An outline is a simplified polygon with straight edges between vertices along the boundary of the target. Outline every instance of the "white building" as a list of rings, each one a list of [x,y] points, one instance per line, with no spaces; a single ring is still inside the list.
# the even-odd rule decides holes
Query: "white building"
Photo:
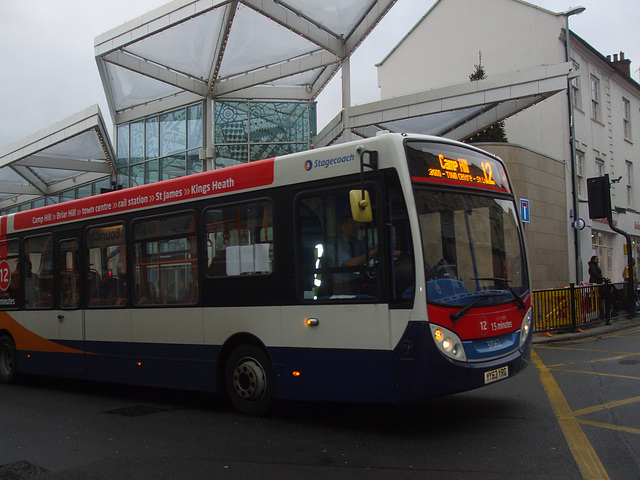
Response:
[[[569,120],[569,96],[560,93],[509,118],[505,122],[508,142],[542,154],[539,158],[550,158],[564,163],[567,270],[569,281],[588,281],[587,263],[592,255],[600,255],[604,275],[616,282],[622,281],[626,258],[624,254],[625,238],[611,230],[605,220],[589,220],[586,178],[607,174],[619,183],[612,183],[611,193],[614,224],[632,236],[634,257],[640,255],[640,193],[635,185],[640,185],[640,167],[633,164],[640,162],[640,85],[630,77],[630,62],[622,52],[606,57],[589,45],[588,41],[571,33],[569,37],[570,59],[577,75],[571,82],[574,117],[577,201],[580,219],[584,219],[586,226],[579,234],[579,250],[575,246],[573,182]],[[395,97],[467,82],[480,61],[488,76],[516,74],[542,66],[563,64],[568,61],[565,31],[573,11],[555,13],[520,0],[439,0],[378,66],[378,79],[383,100]],[[540,235],[528,239],[530,253],[551,239]],[[531,201],[532,224],[535,220],[536,203]],[[528,190],[535,190],[538,179],[529,181]],[[535,252],[529,258],[535,270]],[[545,165],[540,163],[538,170],[545,171]]]

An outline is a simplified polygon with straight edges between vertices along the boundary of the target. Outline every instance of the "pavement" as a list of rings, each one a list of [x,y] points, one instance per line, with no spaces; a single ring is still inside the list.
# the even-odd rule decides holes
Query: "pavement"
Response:
[[[634,318],[630,318],[623,316],[615,317],[610,319],[610,325],[606,325],[605,320],[586,325],[580,326],[577,332],[572,332],[568,331],[542,332],[538,333],[534,331],[533,343],[534,345],[554,342],[569,341],[586,338],[594,338],[601,335],[612,333],[629,328],[640,325],[640,316],[637,312]]]

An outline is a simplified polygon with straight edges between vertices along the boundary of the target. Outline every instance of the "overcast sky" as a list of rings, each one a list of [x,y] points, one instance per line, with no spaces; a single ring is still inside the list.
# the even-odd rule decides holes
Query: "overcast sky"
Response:
[[[168,2],[168,0],[111,0],[107,1],[67,0],[0,0],[0,149],[94,104],[99,104],[106,122],[110,127],[111,121],[94,57],[94,41],[95,37]],[[530,2],[558,13],[579,5],[588,7],[583,14],[570,17],[570,28],[602,54],[609,55],[623,51],[631,61],[632,77],[640,82],[640,35],[638,28],[640,17],[640,0],[534,0]],[[353,104],[361,104],[379,99],[375,66],[412,27],[433,4],[435,0],[399,0],[352,58]],[[318,99],[319,128],[337,113],[336,99],[340,90],[338,76]]]

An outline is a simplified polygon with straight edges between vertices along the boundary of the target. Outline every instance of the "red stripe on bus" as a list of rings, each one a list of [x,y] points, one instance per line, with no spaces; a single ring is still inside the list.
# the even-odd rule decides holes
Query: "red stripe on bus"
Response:
[[[216,195],[270,185],[274,180],[274,158],[265,160],[177,178],[156,183],[107,193],[15,214],[14,227],[15,231],[126,212],[144,208],[210,197]]]

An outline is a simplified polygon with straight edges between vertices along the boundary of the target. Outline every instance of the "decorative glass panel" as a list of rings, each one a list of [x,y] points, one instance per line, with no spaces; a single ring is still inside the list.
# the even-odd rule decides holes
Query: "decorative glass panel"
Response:
[[[239,144],[241,145],[218,146],[216,149],[214,164],[215,169],[246,163],[248,162],[247,145],[245,144]]]
[[[118,180],[118,184],[123,186],[123,188],[129,188],[130,184],[129,173],[129,169],[127,166],[126,168],[118,169],[118,175],[117,173]]]
[[[259,160],[307,150],[309,144],[306,143],[302,144],[251,144],[251,161]]]
[[[129,124],[125,124],[118,126],[117,131],[117,161],[118,165],[127,165],[129,161]]]
[[[187,175],[203,172],[203,162],[199,159],[199,150],[194,150],[187,153]]]
[[[180,151],[186,150],[186,109],[180,109],[160,115],[160,155],[165,156]]]
[[[130,163],[136,163],[142,161],[144,158],[144,148],[145,144],[144,127],[144,121],[141,121],[130,124],[131,129],[130,150]]]
[[[165,180],[173,178],[181,177],[185,175],[185,162],[184,153],[179,155],[171,156],[160,159],[161,169],[161,180]]]
[[[279,102],[267,103],[257,103],[251,103],[250,119],[251,117],[251,142],[293,142],[308,141],[309,137],[308,104],[304,103]]]
[[[248,106],[247,102],[215,102],[215,142],[219,144],[222,143],[240,143],[248,141]]]
[[[187,123],[188,139],[187,146],[189,149],[200,148],[202,147],[203,137],[203,108],[201,103],[188,108],[188,125]]]
[[[128,186],[132,187],[139,186],[144,184],[144,164],[138,164],[130,167],[129,179],[130,185]]]
[[[146,119],[146,154],[145,159],[151,159],[159,157],[159,134],[158,117],[154,117]]]
[[[159,165],[158,160],[152,160],[145,163],[145,184],[154,183],[159,180]]]

